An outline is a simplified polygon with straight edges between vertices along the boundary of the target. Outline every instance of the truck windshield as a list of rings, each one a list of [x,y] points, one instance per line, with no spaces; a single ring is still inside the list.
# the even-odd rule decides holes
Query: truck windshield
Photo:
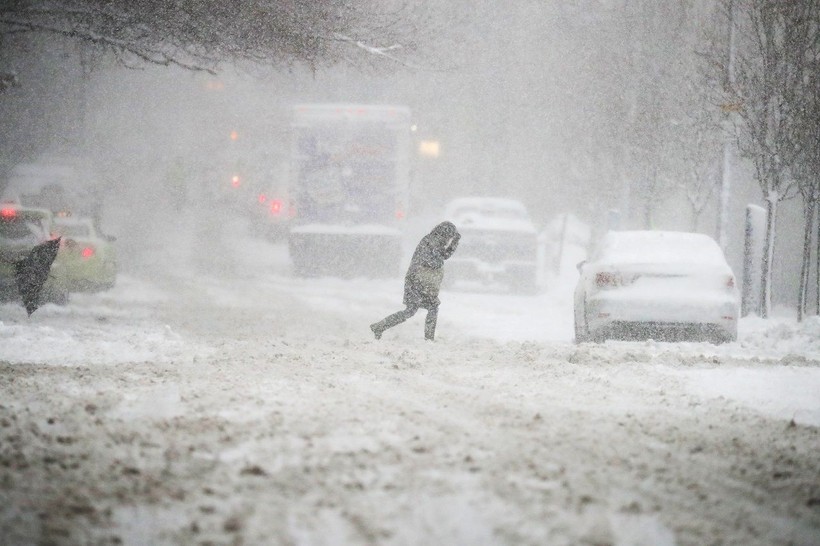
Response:
[[[393,219],[396,207],[397,177],[397,130],[383,124],[368,122],[329,121],[309,127],[296,127],[296,174],[298,181],[295,194],[299,220],[305,222],[382,223]]]

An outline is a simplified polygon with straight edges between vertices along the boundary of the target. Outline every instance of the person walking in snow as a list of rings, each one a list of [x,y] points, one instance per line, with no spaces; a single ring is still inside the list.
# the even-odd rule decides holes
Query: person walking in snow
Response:
[[[405,321],[414,315],[420,307],[427,310],[425,322],[425,339],[434,341],[438,309],[440,302],[438,296],[443,277],[443,263],[455,252],[461,236],[453,223],[445,221],[439,224],[427,235],[423,237],[417,246],[405,277],[404,298],[405,309],[390,315],[378,322],[371,324],[370,327],[376,339],[380,339],[384,331]]]

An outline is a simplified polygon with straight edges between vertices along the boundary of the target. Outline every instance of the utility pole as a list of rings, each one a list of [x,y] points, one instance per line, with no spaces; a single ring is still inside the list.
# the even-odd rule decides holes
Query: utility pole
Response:
[[[725,254],[728,246],[729,201],[731,189],[731,139],[729,135],[732,108],[724,107],[725,116],[724,125],[723,157],[721,171],[721,179],[718,227],[718,242]],[[734,0],[728,0],[728,46],[724,89],[728,91],[732,89],[734,82],[735,30],[734,19]]]

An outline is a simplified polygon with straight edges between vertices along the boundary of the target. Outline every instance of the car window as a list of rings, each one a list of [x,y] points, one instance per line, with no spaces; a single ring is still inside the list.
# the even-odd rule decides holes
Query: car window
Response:
[[[47,237],[47,231],[43,223],[42,219],[22,214],[18,214],[12,217],[3,217],[0,221],[0,238],[12,241],[16,243],[32,242],[37,243]]]

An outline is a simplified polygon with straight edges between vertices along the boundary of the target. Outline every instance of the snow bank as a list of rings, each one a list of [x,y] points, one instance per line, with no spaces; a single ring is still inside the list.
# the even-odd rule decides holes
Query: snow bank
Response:
[[[686,370],[681,372],[686,381],[691,392],[704,397],[729,399],[773,418],[788,420],[800,424],[820,427],[820,368],[796,367],[778,367],[773,369],[747,368],[713,369],[705,370]]]

